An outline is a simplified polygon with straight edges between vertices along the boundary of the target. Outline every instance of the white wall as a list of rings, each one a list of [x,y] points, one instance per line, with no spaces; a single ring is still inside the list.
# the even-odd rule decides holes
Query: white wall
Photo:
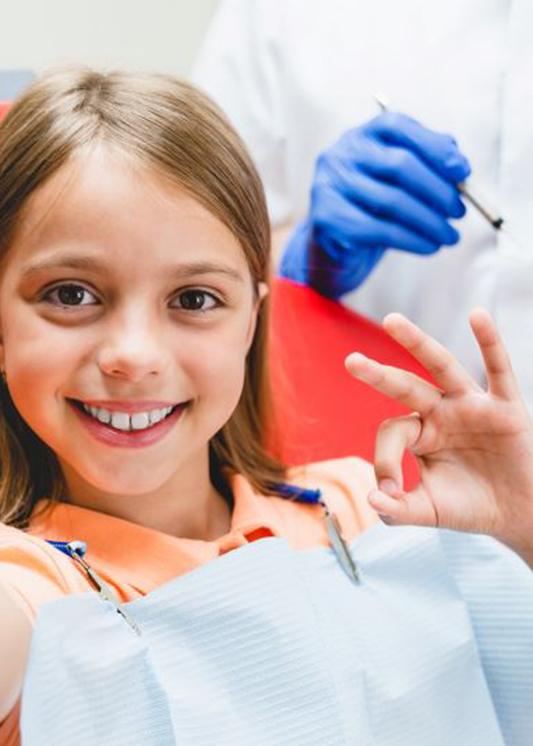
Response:
[[[218,0],[0,0],[0,69],[30,68],[38,72],[49,67],[64,63],[76,63],[108,68],[118,66],[171,72],[186,76]]]

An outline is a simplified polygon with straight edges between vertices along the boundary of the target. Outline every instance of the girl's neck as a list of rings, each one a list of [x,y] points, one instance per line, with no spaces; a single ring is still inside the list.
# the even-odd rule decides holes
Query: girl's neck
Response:
[[[62,465],[68,488],[68,502],[82,507],[100,512],[178,537],[198,540],[211,541],[227,533],[231,526],[231,509],[227,501],[215,488],[210,481],[207,457],[203,469],[190,469],[177,473],[166,483],[153,492],[137,495],[124,495],[101,491],[86,482],[77,474],[70,472],[68,465]]]

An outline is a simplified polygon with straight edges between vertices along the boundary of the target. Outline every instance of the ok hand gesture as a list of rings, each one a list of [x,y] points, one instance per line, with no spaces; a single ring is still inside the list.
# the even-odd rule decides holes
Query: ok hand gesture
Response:
[[[375,469],[378,487],[369,494],[369,502],[387,523],[432,526],[490,534],[512,548],[533,566],[533,426],[522,401],[508,357],[490,315],[481,308],[471,313],[470,323],[483,357],[489,390],[481,388],[446,349],[400,314],[391,314],[384,321],[385,330],[412,354],[431,373],[436,386],[409,372],[381,364],[358,353],[352,353],[346,360],[346,366],[351,374],[413,410],[413,414],[383,422],[378,432],[375,453]],[[421,476],[420,483],[408,493],[403,490],[401,460],[405,449],[410,449],[417,457]]]

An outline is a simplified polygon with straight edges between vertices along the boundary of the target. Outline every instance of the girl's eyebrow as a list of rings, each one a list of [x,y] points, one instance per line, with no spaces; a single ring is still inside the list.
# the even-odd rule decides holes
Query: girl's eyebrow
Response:
[[[108,264],[93,257],[76,255],[61,255],[46,258],[23,266],[21,274],[25,276],[57,268],[95,270],[109,275],[110,268]],[[243,275],[231,266],[206,261],[177,264],[165,267],[161,274],[166,278],[173,277],[181,279],[206,274],[219,274],[240,282],[244,282]]]

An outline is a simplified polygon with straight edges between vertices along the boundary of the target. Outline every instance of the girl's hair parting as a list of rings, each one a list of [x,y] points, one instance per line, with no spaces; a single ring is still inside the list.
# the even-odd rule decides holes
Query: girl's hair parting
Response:
[[[80,149],[104,141],[183,188],[226,225],[240,241],[255,285],[268,281],[270,257],[270,228],[262,185],[244,145],[221,111],[198,89],[169,75],[120,72],[102,73],[87,69],[69,69],[46,74],[23,93],[0,123],[0,268],[7,254],[29,198]],[[268,297],[261,302],[255,334],[247,359],[244,387],[236,410],[210,443],[211,475],[223,485],[225,469],[239,472],[249,479],[253,487],[265,494],[276,494],[276,485],[285,476],[285,467],[266,447],[273,442],[267,359]],[[35,504],[40,498],[61,499],[65,494],[65,484],[55,454],[34,433],[16,411],[6,383],[0,382],[0,521],[24,528]]]

